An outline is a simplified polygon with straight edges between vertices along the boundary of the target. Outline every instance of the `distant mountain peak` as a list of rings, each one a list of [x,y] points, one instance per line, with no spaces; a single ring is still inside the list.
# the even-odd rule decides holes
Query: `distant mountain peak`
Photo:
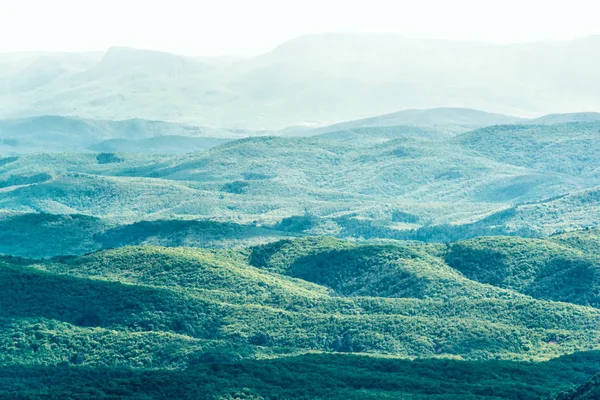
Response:
[[[600,121],[600,112],[577,112],[575,113],[551,114],[543,116],[539,118],[532,120],[531,123],[538,124],[550,124],[572,122],[593,122]]]
[[[345,122],[320,128],[315,131],[318,133],[331,132],[349,129],[368,127],[377,127],[408,126],[434,128],[440,128],[444,131],[455,133],[460,133],[471,129],[494,125],[515,123],[525,121],[522,118],[501,114],[492,113],[468,108],[450,107],[437,107],[439,108],[419,109],[409,109],[368,118]]]
[[[98,65],[96,69],[105,70],[143,68],[155,70],[167,70],[184,68],[188,63],[182,56],[164,52],[115,46],[108,49],[101,61]]]

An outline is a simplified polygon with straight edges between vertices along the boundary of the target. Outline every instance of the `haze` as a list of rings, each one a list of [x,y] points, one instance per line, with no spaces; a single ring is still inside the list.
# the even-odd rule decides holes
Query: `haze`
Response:
[[[168,1],[116,0],[94,1],[59,0],[50,2],[41,0],[0,0],[0,29],[0,52],[31,51],[103,51],[115,45],[164,51],[188,55],[254,55],[268,51],[283,42],[304,34],[327,32],[362,32],[395,33],[408,37],[468,40],[503,43],[545,40],[565,40],[599,33],[597,18],[599,7],[594,0],[557,1],[523,0],[486,1],[464,0],[449,2],[439,0],[409,1],[376,0],[370,1],[315,0],[293,1],[258,0],[250,2],[235,0],[209,1],[194,1],[174,0]]]

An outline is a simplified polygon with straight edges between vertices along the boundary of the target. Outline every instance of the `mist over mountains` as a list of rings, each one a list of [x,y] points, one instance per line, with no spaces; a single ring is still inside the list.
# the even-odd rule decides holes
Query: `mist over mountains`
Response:
[[[268,53],[244,59],[221,59],[193,58],[158,52],[115,47],[102,54],[51,53],[0,54],[0,118],[18,118],[43,115],[60,115],[99,119],[127,119],[136,118],[188,123],[205,126],[252,129],[280,129],[296,125],[325,125],[413,108],[464,107],[519,116],[538,116],[543,114],[600,110],[600,37],[596,36],[569,41],[501,45],[467,42],[409,39],[393,35],[353,34],[322,34],[301,37],[285,43]]]

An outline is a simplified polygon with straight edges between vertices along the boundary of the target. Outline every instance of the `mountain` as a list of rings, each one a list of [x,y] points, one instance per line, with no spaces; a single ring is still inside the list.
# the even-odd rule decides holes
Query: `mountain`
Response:
[[[445,139],[452,135],[433,129],[427,128],[421,128],[413,126],[391,126],[389,127],[379,127],[353,128],[344,130],[328,132],[316,135],[316,137],[344,142],[350,142],[354,144],[363,144],[372,145],[385,142],[396,139],[438,140]]]
[[[88,147],[89,150],[102,153],[129,153],[152,154],[175,154],[202,151],[226,143],[233,139],[204,137],[191,137],[171,135],[159,136],[143,139],[110,139],[100,142]]]
[[[10,96],[25,93],[65,77],[82,72],[94,67],[102,58],[102,53],[89,52],[75,53],[29,52],[4,53],[0,55],[0,94]]]
[[[46,152],[85,152],[91,149],[95,151],[110,151],[150,153],[173,153],[202,150],[227,141],[226,138],[231,138],[256,135],[256,132],[239,131],[227,129],[217,129],[157,121],[136,119],[116,121],[86,119],[75,117],[53,116],[43,116],[20,119],[0,120],[0,150],[6,154]]]
[[[0,399],[196,399],[235,400],[298,399],[581,400],[598,398],[600,376],[600,113],[578,111],[600,109],[600,37],[504,45],[404,38],[396,35],[339,33],[302,36],[254,57],[192,57],[116,46],[103,53],[0,53]]]
[[[579,122],[595,122],[600,121],[600,113],[594,112],[578,112],[580,113],[556,114],[552,114],[531,120],[531,123],[536,124],[554,124],[558,123]]]
[[[337,124],[316,129],[313,131],[318,133],[347,131],[358,128],[381,127],[408,126],[433,129],[449,135],[466,132],[478,128],[494,125],[503,125],[517,123],[524,121],[524,119],[505,115],[489,113],[472,109],[456,108],[436,108],[432,109],[407,110],[384,115]]]
[[[223,62],[127,48],[111,48],[101,58],[84,56],[79,61],[59,62],[57,67],[43,60],[47,55],[29,53],[16,59],[14,55],[0,55],[0,65],[11,65],[0,70],[5,87],[14,89],[0,91],[0,118],[18,118],[45,115],[63,115],[99,119],[155,119],[203,126],[277,130],[290,126],[321,126],[409,109],[441,107],[462,107],[520,116],[535,116],[559,111],[566,112],[600,109],[599,64],[600,37],[595,36],[569,41],[502,45],[403,38],[395,35],[351,34],[333,33],[303,36],[285,43],[266,54]]]

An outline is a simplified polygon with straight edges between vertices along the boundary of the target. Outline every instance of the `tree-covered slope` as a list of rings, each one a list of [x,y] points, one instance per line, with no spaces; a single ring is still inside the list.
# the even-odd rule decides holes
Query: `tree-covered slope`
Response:
[[[171,135],[163,135],[150,138],[140,139],[109,139],[93,144],[87,149],[102,153],[130,153],[153,154],[175,154],[202,151],[214,147],[232,140],[225,138],[197,137],[191,137]]]
[[[510,164],[532,168],[539,171],[550,171],[572,175],[594,175],[598,172],[596,162],[600,156],[600,148],[598,144],[600,137],[600,122],[595,122],[574,122],[562,124],[544,125],[506,125],[489,127],[469,132],[454,139],[464,147],[474,150],[492,159]]]
[[[278,242],[253,248],[250,260],[255,266],[326,286],[341,296],[403,297],[410,298],[442,298],[467,297],[473,299],[484,297],[510,298],[511,294],[498,291],[494,288],[469,281],[443,263],[439,258],[429,254],[424,246],[405,247],[374,245],[355,245],[330,239],[308,238],[285,242]]]
[[[109,229],[110,225],[99,219],[94,217],[79,215],[24,214],[11,214],[0,216],[0,253],[9,255],[34,258],[70,254],[80,254],[90,252],[99,249],[95,235],[101,234],[104,230]]]
[[[543,235],[596,225],[593,217],[600,178],[594,154],[598,153],[597,122],[547,125],[503,125],[476,130],[451,139],[431,140],[404,138],[383,141],[367,139],[357,141],[319,138],[261,137],[233,141],[203,152],[172,156],[101,153],[97,154],[30,155],[6,157],[0,160],[0,207],[9,211],[66,214],[80,213],[119,223],[158,219],[215,219],[221,221],[275,225],[290,217],[310,216],[315,221],[304,233],[361,238],[419,239],[443,241],[495,234]]]
[[[250,353],[293,353],[313,350],[413,356],[455,356],[467,359],[541,359],[577,351],[595,349],[600,312],[595,308],[536,300],[518,293],[467,279],[444,263],[436,247],[400,248],[356,245],[331,239],[303,239],[237,251],[128,247],[77,257],[64,257],[34,262],[6,259],[0,270],[2,275],[1,316],[14,326],[36,319],[59,321],[64,329],[83,335],[79,328],[117,330],[124,340],[134,332],[162,332],[202,340],[224,341],[246,347]],[[12,353],[15,360],[28,354],[28,346],[15,348]],[[140,357],[149,357],[163,347],[141,349]],[[337,253],[328,269],[320,260]],[[182,365],[188,361],[185,354],[170,361]],[[47,336],[39,345],[52,340]]]
[[[529,123],[536,124],[555,124],[571,122],[593,122],[600,121],[600,113],[596,112],[574,112],[576,113],[555,114],[551,114],[540,117],[529,121]]]
[[[500,218],[494,218],[496,224],[505,226],[507,233],[527,229],[542,235],[547,235],[584,228],[597,228],[599,223],[597,216],[600,211],[600,187],[578,191],[541,201],[514,206],[496,215]]]
[[[480,282],[514,290],[537,298],[595,306],[600,307],[600,260],[597,250],[590,252],[569,246],[569,242],[589,242],[588,234],[597,239],[597,232],[588,231],[569,234],[565,240],[558,236],[546,240],[511,237],[479,238],[450,245],[445,258],[446,262],[469,278]]]
[[[395,126],[369,127],[349,128],[325,132],[317,135],[317,137],[326,139],[363,144],[374,144],[387,142],[388,140],[400,139],[439,140],[446,139],[452,135],[432,128],[426,128],[414,126],[400,125]]]
[[[294,236],[293,233],[255,226],[206,220],[165,220],[141,221],[129,224],[121,224],[79,214],[64,214],[28,213],[20,214],[8,213],[0,217],[0,254],[34,258],[44,258],[62,255],[76,255],[88,253],[101,249],[133,245],[149,245],[207,247],[225,248],[264,243]]]
[[[436,399],[442,400],[477,399],[512,399],[537,400],[585,380],[598,365],[598,354],[589,353],[540,363],[520,363],[496,361],[480,362],[469,362],[450,360],[403,360],[345,355],[314,354],[280,359],[211,364],[208,357],[191,369],[174,371],[164,370],[139,370],[75,367],[50,368],[38,366],[0,368],[0,399],[74,399],[78,398],[113,399],[138,398],[154,399],[193,398],[228,399],[311,399],[315,398],[342,399]]]
[[[591,379],[587,382],[573,389],[564,391],[561,392],[551,399],[555,400],[592,400],[600,398],[600,375],[596,375]]]
[[[448,245],[407,244],[403,246],[358,244],[328,237],[310,237],[236,249],[171,248],[147,246],[123,247],[81,255],[32,260],[4,257],[0,264],[0,398],[58,398],[144,396],[151,398],[181,397],[181,392],[235,398],[341,396],[348,398],[509,398],[537,399],[582,383],[597,370],[600,313],[596,308],[574,304],[580,297],[559,298],[564,302],[547,301],[569,292],[579,295],[588,281],[560,280],[561,291],[554,293],[555,286],[537,285],[550,291],[535,298],[524,295],[532,286],[528,269],[548,280],[557,268],[546,268],[558,257],[561,265],[583,261],[585,249],[594,249],[598,234],[590,231],[556,236],[543,240],[485,238]],[[119,241],[129,236],[172,237],[167,220],[101,232],[120,231]],[[488,267],[513,273],[515,280],[494,281],[470,274],[455,261],[465,264],[493,260],[503,261]],[[184,229],[207,228],[205,223],[195,222]],[[226,225],[228,235],[238,234],[238,227]],[[370,357],[344,356],[331,353],[356,353]],[[395,359],[399,357],[421,358],[415,361]]]

